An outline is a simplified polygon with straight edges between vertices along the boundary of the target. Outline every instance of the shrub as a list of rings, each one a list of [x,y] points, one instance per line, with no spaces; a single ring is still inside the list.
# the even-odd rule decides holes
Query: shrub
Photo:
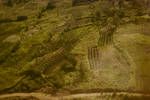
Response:
[[[28,17],[26,16],[17,16],[17,21],[23,21],[28,19]]]
[[[4,5],[11,7],[13,6],[13,4],[12,0],[5,0],[4,3]]]
[[[46,10],[49,10],[50,8],[50,10],[55,8],[55,5],[51,2],[49,1],[46,7]]]

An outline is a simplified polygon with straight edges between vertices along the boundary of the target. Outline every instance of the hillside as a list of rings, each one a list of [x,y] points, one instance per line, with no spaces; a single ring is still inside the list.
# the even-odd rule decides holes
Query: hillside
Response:
[[[125,0],[113,0],[115,1],[108,0],[102,1],[104,0],[0,0],[0,67],[0,93],[5,94],[5,93],[32,92],[40,92],[52,94],[63,93],[72,91],[76,92],[97,90],[108,91],[120,91],[144,93],[150,93],[150,86],[149,88],[150,80],[150,27],[150,4],[149,0],[135,0],[131,1]]]

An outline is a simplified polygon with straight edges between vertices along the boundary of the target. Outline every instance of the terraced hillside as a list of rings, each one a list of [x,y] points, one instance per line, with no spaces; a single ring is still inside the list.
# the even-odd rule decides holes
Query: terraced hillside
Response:
[[[123,92],[149,94],[150,90],[149,84],[150,84],[150,41],[150,4],[149,0],[96,0],[0,0],[0,72],[0,94],[22,92],[42,92],[55,95],[60,93],[65,94],[80,93],[84,91],[83,93],[92,92],[94,89],[94,93],[106,91],[117,92]]]

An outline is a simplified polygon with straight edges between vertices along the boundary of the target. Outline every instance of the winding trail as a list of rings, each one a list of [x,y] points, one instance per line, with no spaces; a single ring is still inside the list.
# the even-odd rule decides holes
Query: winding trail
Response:
[[[99,97],[104,99],[101,100],[108,100],[104,98],[110,98],[121,97],[126,97],[124,96],[130,97],[134,97],[138,98],[142,97],[146,97],[150,99],[150,94],[137,93],[123,92],[114,92],[116,93],[110,92],[99,92],[97,93],[80,93],[74,94],[64,95],[52,96],[51,94],[39,93],[20,93],[4,94],[0,95],[0,100],[2,100],[6,98],[17,97],[34,97],[40,100],[66,100],[75,99],[84,98]],[[111,98],[110,100],[112,100]]]

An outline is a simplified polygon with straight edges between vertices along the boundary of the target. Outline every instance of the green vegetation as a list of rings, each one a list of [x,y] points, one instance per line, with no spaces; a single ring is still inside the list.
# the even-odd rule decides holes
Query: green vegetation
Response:
[[[60,90],[88,89],[97,88],[108,89],[106,88],[135,91],[150,91],[149,85],[150,81],[149,71],[150,51],[150,39],[149,35],[150,29],[150,21],[148,1],[131,0],[96,0],[92,1],[88,0],[78,1],[79,5],[72,6],[72,0],[37,0],[37,2],[33,2],[32,0],[17,0],[16,2],[13,0],[8,0],[1,5],[0,14],[0,62],[0,93],[21,92],[31,92],[39,90],[43,88],[51,87],[52,91],[56,92]],[[90,62],[97,64],[97,67],[90,66]],[[92,51],[90,58],[88,51],[89,47]]]

